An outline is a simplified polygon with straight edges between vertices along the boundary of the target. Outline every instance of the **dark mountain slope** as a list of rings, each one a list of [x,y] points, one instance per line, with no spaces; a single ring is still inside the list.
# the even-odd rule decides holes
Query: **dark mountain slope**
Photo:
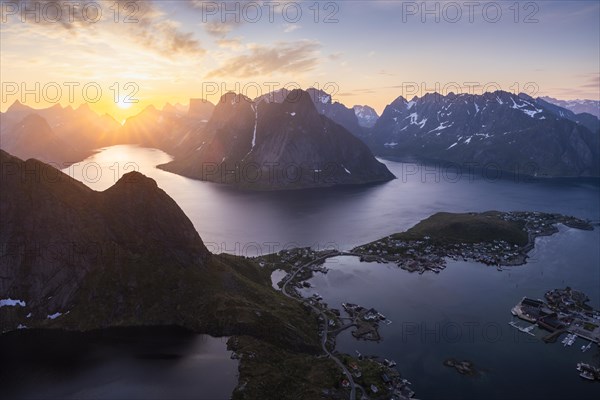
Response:
[[[3,331],[15,329],[19,325],[85,330],[115,326],[160,325],[178,325],[200,332],[216,335],[245,334],[293,349],[316,350],[317,336],[299,305],[275,292],[271,287],[269,275],[252,261],[232,256],[217,256],[209,253],[192,224],[173,200],[150,179],[136,172],[127,174],[108,190],[97,193],[48,165],[35,160],[24,161],[1,151],[0,209],[2,224],[0,228],[0,299],[20,299],[27,305],[0,308],[0,325]]]
[[[360,184],[386,181],[394,178],[386,167],[375,159],[365,145],[341,126],[319,114],[307,92],[298,90],[290,92],[283,103],[271,103],[262,101],[257,104],[244,96],[228,93],[221,98],[203,134],[204,141],[199,147],[186,146],[190,151],[160,168],[189,177],[255,189],[274,190],[329,186],[341,184]]]

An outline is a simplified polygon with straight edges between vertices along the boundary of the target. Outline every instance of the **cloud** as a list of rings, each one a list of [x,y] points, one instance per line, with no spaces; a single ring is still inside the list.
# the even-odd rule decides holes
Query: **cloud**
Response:
[[[383,69],[382,69],[377,72],[378,75],[393,77],[391,76],[396,76],[396,74],[392,73],[389,72]]]
[[[334,61],[340,60],[344,53],[340,52],[336,52],[331,54],[327,57],[331,60]]]
[[[297,24],[287,23],[289,24],[284,24],[284,33],[290,33],[301,28],[301,25]]]
[[[193,33],[182,31],[178,22],[167,18],[162,10],[152,1],[130,0],[118,0],[107,2],[84,0],[73,2],[58,0],[19,0],[19,9],[39,9],[45,18],[26,18],[25,22],[31,29],[47,36],[51,35],[58,39],[68,40],[73,37],[65,37],[58,28],[63,28],[62,32],[67,32],[71,35],[99,36],[107,34],[118,37],[118,41],[129,41],[162,56],[170,57],[174,54],[203,55],[206,51],[194,37]],[[21,15],[14,16],[20,22]],[[117,3],[120,12],[116,15]]]
[[[214,37],[223,38],[237,26],[242,23],[232,22],[223,22],[215,20],[216,21],[210,21],[202,24],[206,32],[210,35]]]
[[[234,29],[244,23],[243,14],[241,10],[241,6],[239,2],[230,2],[229,5],[225,2],[216,2],[201,0],[193,0],[185,3],[190,7],[192,11],[200,13],[200,25],[208,35],[218,38],[223,38]]]
[[[257,76],[271,75],[275,73],[294,74],[300,74],[314,69],[319,64],[318,52],[321,45],[314,41],[305,40],[293,42],[278,42],[271,46],[257,45],[252,46],[248,53],[232,57],[225,61],[221,67],[212,71],[207,74],[206,78],[222,77],[242,79]]]
[[[241,37],[235,37],[237,38],[232,38],[230,39],[224,38],[216,40],[217,45],[222,48],[226,49],[235,50],[239,50],[243,48],[242,39]]]
[[[596,76],[592,76],[591,79],[590,77],[587,83],[583,85],[581,85],[581,87],[586,88],[590,88],[600,90],[600,76],[596,74]],[[594,74],[589,74],[592,75]]]

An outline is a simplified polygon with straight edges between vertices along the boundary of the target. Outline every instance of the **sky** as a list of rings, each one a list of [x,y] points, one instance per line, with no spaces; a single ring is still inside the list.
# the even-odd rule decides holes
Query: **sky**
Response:
[[[0,110],[5,111],[16,99],[37,109],[55,104],[76,106],[86,100],[95,111],[123,118],[134,114],[151,104],[161,109],[166,102],[187,104],[190,98],[207,98],[215,103],[228,90],[240,92],[252,98],[278,88],[317,87],[332,93],[334,99],[347,105],[368,104],[380,112],[399,95],[409,98],[429,91],[475,93],[497,89],[565,99],[600,99],[600,1],[499,1],[495,2],[323,1],[175,1],[1,0],[0,45],[0,79],[2,83]]]

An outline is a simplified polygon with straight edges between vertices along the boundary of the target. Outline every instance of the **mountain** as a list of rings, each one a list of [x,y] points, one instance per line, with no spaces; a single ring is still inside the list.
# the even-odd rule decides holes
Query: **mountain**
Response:
[[[575,113],[575,114],[586,113],[593,115],[600,118],[600,101],[596,100],[561,100],[550,97],[541,97],[541,99],[545,101],[567,109]]]
[[[544,103],[525,95],[516,95],[501,91],[481,95],[457,94],[450,93],[446,96],[431,92],[420,98],[416,97],[409,101],[400,96],[386,107],[373,129],[368,141],[376,154],[412,159],[444,161],[479,168],[489,168],[540,176],[600,176],[600,136],[598,132],[593,132],[581,124],[556,114],[560,110],[546,108]]]
[[[353,109],[358,120],[359,125],[365,128],[372,128],[378,120],[379,116],[375,110],[371,107],[366,105],[354,105]]]
[[[308,92],[300,90],[290,91],[282,103],[261,101],[255,102],[242,95],[231,93],[223,94],[203,134],[204,141],[198,147],[184,146],[190,150],[173,161],[158,168],[197,179],[230,184],[241,187],[264,190],[292,189],[329,186],[344,184],[361,184],[386,181],[395,178],[385,166],[374,158],[367,146],[345,129],[318,112]]]
[[[1,115],[0,134],[2,142],[15,135],[15,131],[22,125],[21,121],[30,115],[35,115],[43,119],[48,125],[57,139],[65,143],[68,151],[63,152],[69,157],[63,158],[57,157],[61,152],[51,151],[52,159],[46,157],[35,150],[40,145],[26,140],[22,141],[24,151],[20,151],[13,148],[2,147],[23,158],[36,157],[49,162],[63,163],[79,161],[90,155],[94,149],[107,145],[111,133],[116,131],[120,126],[113,118],[106,114],[100,116],[91,110],[86,103],[75,109],[71,106],[63,107],[59,104],[44,109],[34,109],[15,101],[6,112]]]
[[[332,96],[325,91],[313,88],[310,88],[306,90],[318,112],[345,128],[357,137],[363,137],[365,134],[353,109],[350,109],[341,103],[332,101]],[[262,101],[270,103],[281,103],[287,99],[290,93],[287,89],[283,88],[258,97],[254,101],[259,104]]]
[[[191,222],[177,205],[153,180],[135,172],[124,175],[115,185],[103,192],[97,192],[48,165],[34,159],[23,161],[0,150],[0,210],[2,217],[0,244],[2,251],[0,262],[0,299],[20,299],[23,307],[0,307],[0,326],[4,332],[23,324],[30,328],[55,328],[86,330],[119,326],[177,325],[198,332],[222,336],[235,334],[248,335],[290,349],[318,349],[316,331],[300,305],[271,289],[270,273],[263,271],[257,263],[242,257],[213,255],[206,248]]]
[[[337,102],[332,102],[332,96],[321,90],[310,88],[307,91],[319,113],[327,117],[345,128],[354,135],[358,137],[364,136],[364,132],[353,109],[347,107],[341,103]]]
[[[159,149],[172,154],[180,154],[188,149],[184,146],[194,145],[198,132],[203,130],[215,107],[211,102],[201,99],[191,99],[188,111],[183,113],[181,106],[173,106],[168,103],[160,111],[153,106],[147,107],[139,113],[127,119],[121,128],[115,132],[114,137],[110,139],[110,144],[130,143]]]
[[[557,117],[569,119],[570,120],[581,124],[589,129],[593,132],[600,130],[600,121],[597,116],[585,112],[577,114],[570,110],[547,101],[543,98],[538,98],[534,101],[539,107],[551,112],[555,114]]]
[[[189,117],[198,119],[203,120],[209,120],[214,110],[215,106],[209,101],[202,99],[190,99],[188,115]]]
[[[76,162],[90,154],[76,149],[69,143],[60,138],[53,130],[44,118],[36,114],[29,114],[20,121],[5,131],[1,138],[0,143],[1,148],[23,158],[36,158],[52,164],[64,167],[69,163]]]

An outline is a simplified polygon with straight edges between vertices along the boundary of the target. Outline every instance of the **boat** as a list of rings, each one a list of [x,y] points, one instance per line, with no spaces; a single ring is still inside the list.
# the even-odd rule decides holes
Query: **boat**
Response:
[[[579,376],[587,380],[593,380],[591,381],[598,379],[600,380],[600,368],[594,367],[588,364],[584,363],[578,363],[577,365],[577,369],[580,373]]]
[[[592,342],[590,342],[586,345],[582,345],[581,350],[583,352],[585,352],[591,348]]]

